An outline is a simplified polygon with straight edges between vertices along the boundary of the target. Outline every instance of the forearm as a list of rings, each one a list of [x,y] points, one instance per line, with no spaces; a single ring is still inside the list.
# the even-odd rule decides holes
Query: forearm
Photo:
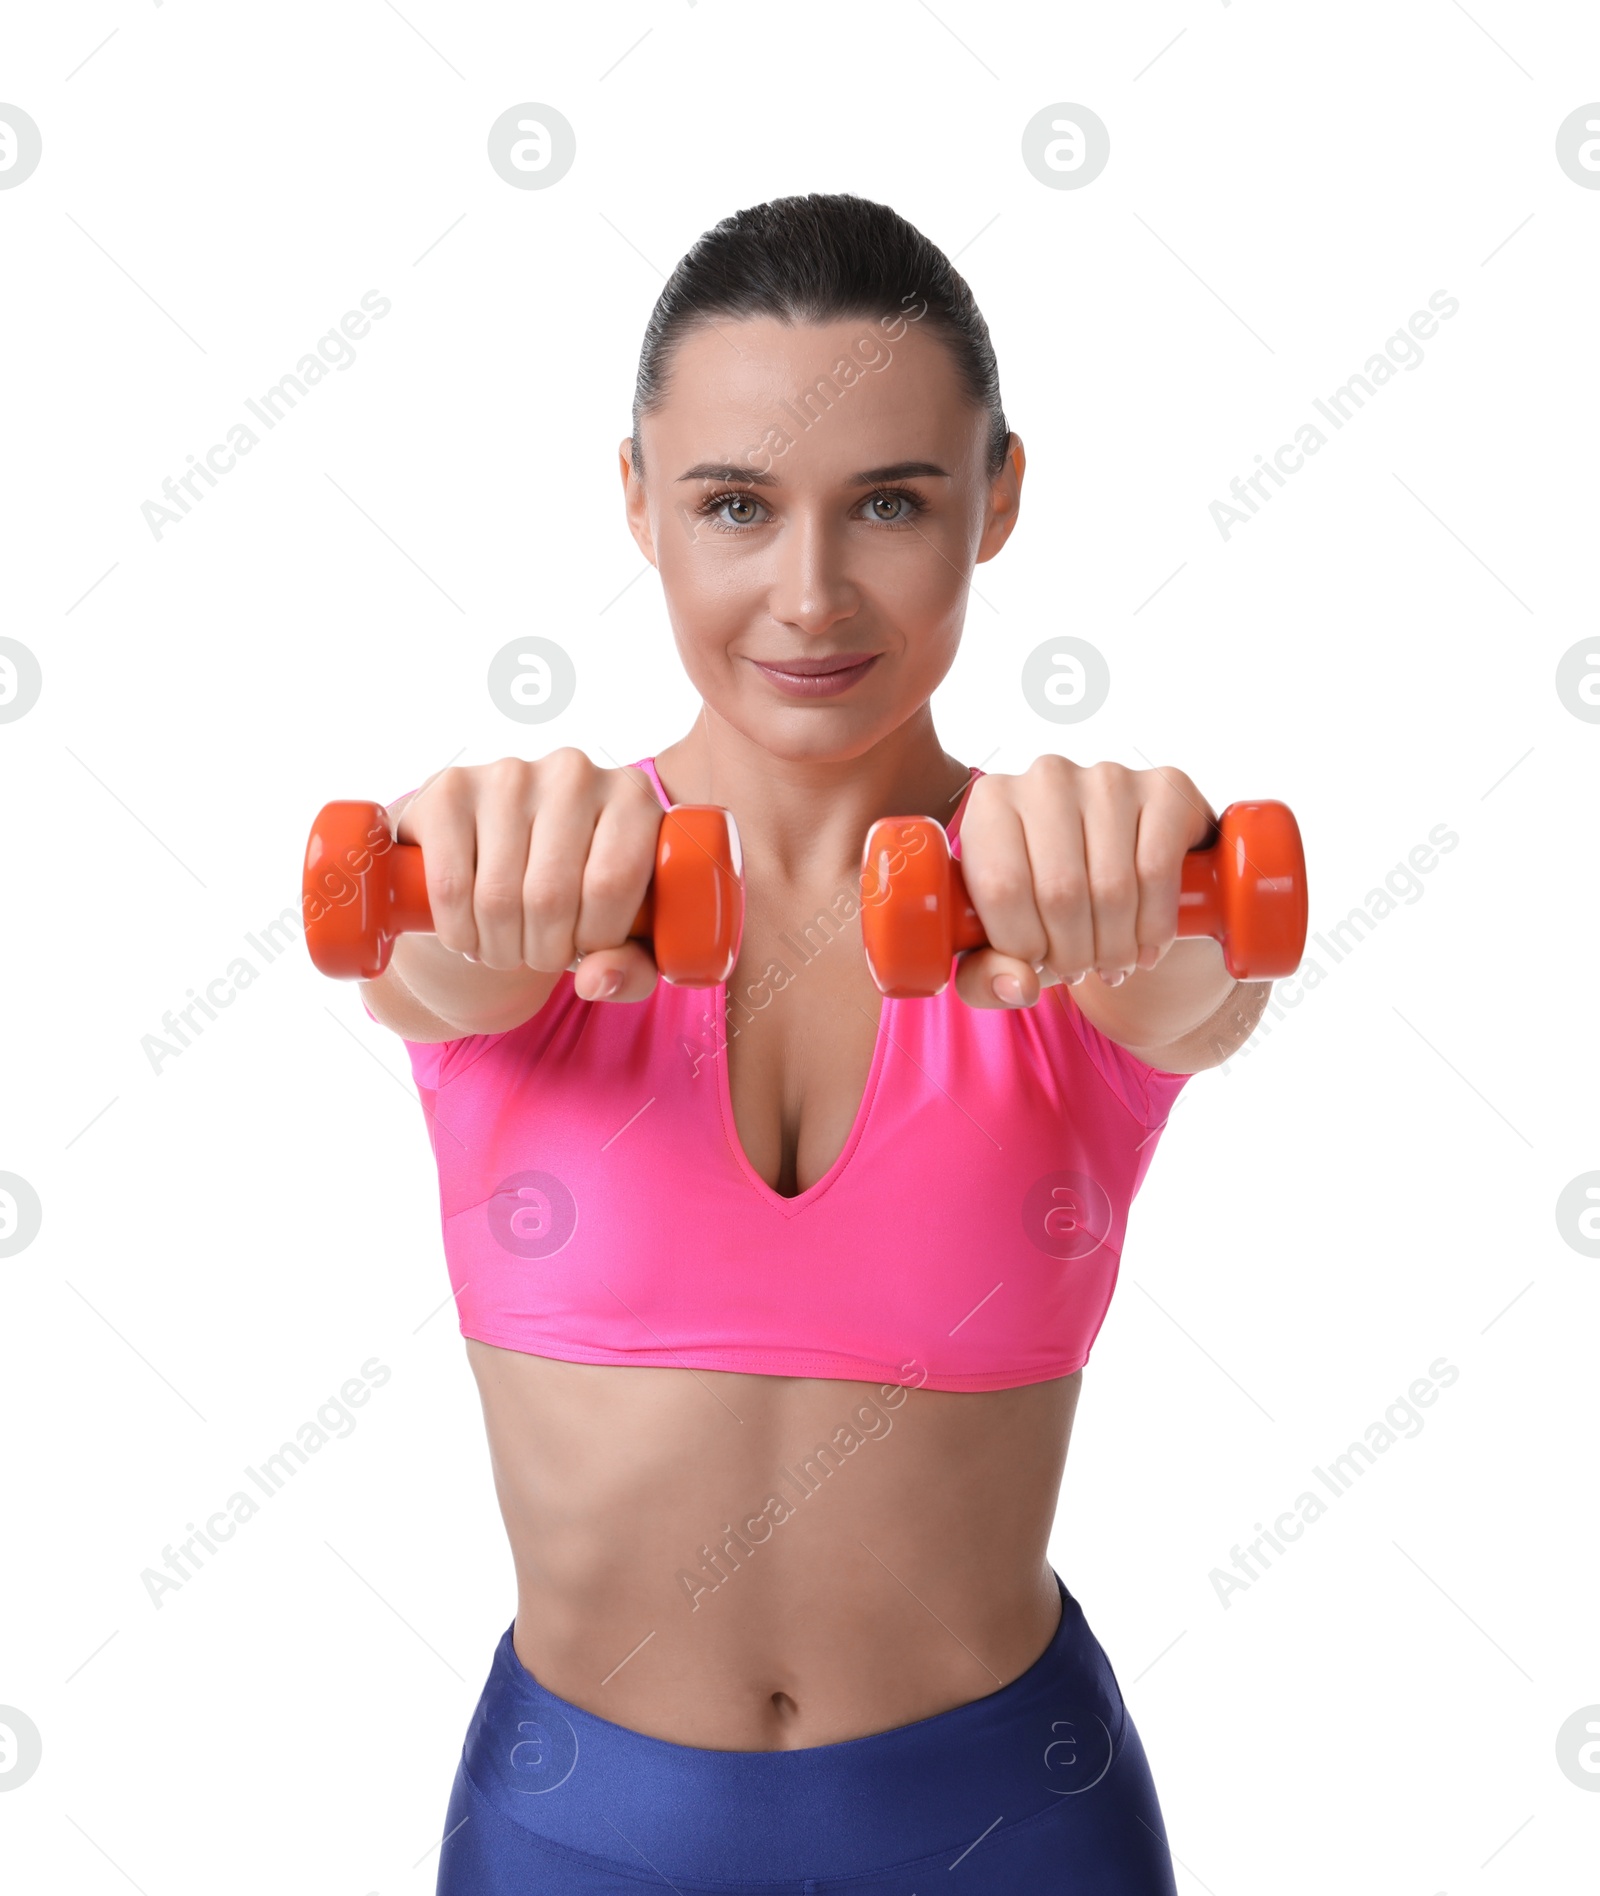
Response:
[[[408,1031],[407,1020],[414,1020],[424,1030],[435,1020],[462,1034],[503,1031],[527,1019],[545,1004],[561,975],[524,967],[512,970],[491,970],[447,949],[433,935],[405,935],[396,944],[390,965],[376,981],[362,984],[363,997],[379,1020],[415,1040],[420,1034]]]
[[[1240,984],[1227,971],[1220,944],[1207,936],[1178,939],[1153,969],[1136,969],[1117,987],[1107,986],[1093,970],[1070,991],[1083,1013],[1109,1037],[1130,1048],[1164,1047],[1184,1039],[1219,1013]]]

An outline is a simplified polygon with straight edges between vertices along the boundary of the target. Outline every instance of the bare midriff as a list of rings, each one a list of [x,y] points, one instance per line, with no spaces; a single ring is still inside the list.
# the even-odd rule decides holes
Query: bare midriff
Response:
[[[669,1742],[721,1750],[783,1750],[860,1738],[936,1715],[1003,1688],[1039,1659],[1058,1627],[1061,1598],[1046,1554],[1082,1374],[985,1393],[675,1368],[593,1365],[536,1357],[468,1340],[518,1582],[514,1645],[518,1659],[547,1689],[603,1719]]]

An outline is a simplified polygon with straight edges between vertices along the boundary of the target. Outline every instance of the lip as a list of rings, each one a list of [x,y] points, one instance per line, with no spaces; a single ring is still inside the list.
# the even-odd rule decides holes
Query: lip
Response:
[[[755,668],[787,694],[805,698],[831,697],[843,693],[864,677],[876,663],[879,653],[863,655],[840,654],[827,657],[768,662],[751,659]]]

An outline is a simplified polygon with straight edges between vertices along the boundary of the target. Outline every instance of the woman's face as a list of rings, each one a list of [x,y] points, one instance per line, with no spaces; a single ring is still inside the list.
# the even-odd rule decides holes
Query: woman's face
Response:
[[[630,442],[620,448],[630,528],[660,575],[681,661],[709,708],[761,747],[791,759],[838,760],[862,754],[923,706],[951,666],[960,638],[973,566],[998,552],[1015,522],[1025,457],[1015,435],[999,475],[986,471],[988,416],[969,400],[946,342],[908,318],[865,317],[791,326],[769,318],[718,321],[683,337],[670,359],[665,401],[641,422],[643,480],[633,472]]]

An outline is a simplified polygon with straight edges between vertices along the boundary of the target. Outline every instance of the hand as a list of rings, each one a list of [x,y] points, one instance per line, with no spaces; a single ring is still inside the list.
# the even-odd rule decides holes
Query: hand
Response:
[[[493,971],[538,970],[554,975],[576,965],[575,987],[581,999],[640,1000],[652,993],[659,975],[647,949],[627,936],[653,874],[662,808],[641,772],[597,767],[580,751],[569,746],[538,760],[504,758],[490,765],[443,769],[394,808],[396,840],[421,845],[437,943]]]
[[[957,992],[972,1007],[1033,1005],[1045,985],[1080,982],[1090,970],[1109,987],[1119,986],[1135,969],[1153,969],[1176,940],[1182,858],[1214,833],[1215,816],[1191,780],[1176,768],[1133,770],[1112,762],[1082,767],[1059,755],[1040,756],[1022,775],[985,774],[970,791],[960,830],[964,879],[991,946],[963,955],[956,973]]]

